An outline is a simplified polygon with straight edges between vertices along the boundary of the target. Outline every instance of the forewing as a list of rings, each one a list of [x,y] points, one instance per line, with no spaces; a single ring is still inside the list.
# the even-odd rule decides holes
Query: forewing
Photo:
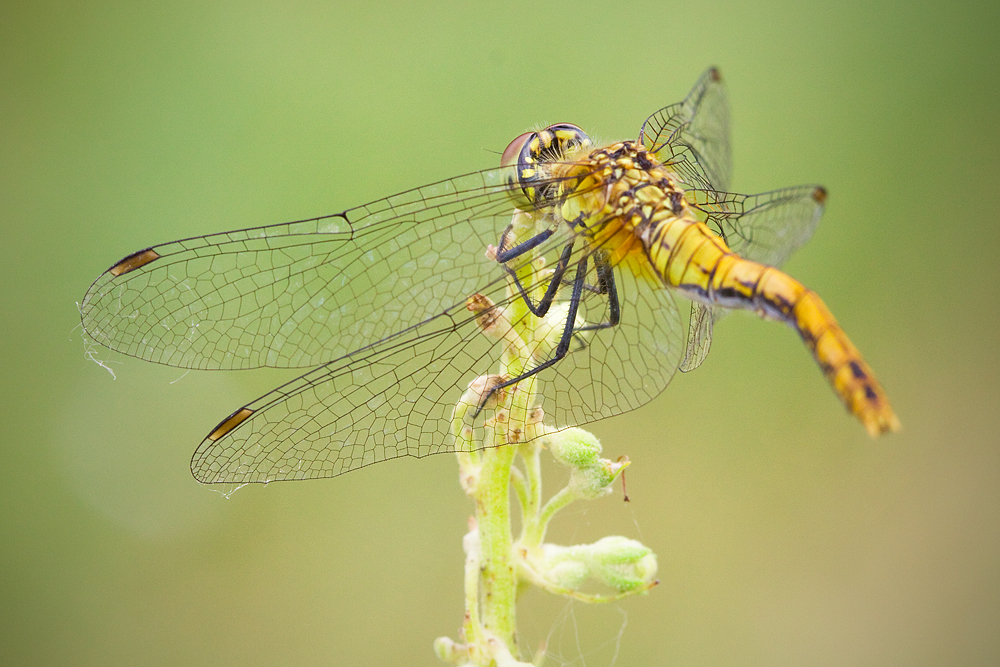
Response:
[[[729,135],[729,111],[726,93],[719,71],[712,67],[702,75],[692,90],[682,102],[664,108],[656,112],[645,121],[640,132],[640,141],[663,162],[671,166],[689,188],[725,190],[729,187],[732,169]]]
[[[131,356],[173,366],[202,369],[289,368],[312,366],[329,361],[413,325],[451,305],[502,273],[495,261],[487,260],[482,252],[488,243],[496,243],[513,210],[507,191],[508,169],[493,169],[438,182],[331,216],[191,238],[156,246],[127,257],[100,276],[87,293],[81,307],[84,330],[97,342]]]

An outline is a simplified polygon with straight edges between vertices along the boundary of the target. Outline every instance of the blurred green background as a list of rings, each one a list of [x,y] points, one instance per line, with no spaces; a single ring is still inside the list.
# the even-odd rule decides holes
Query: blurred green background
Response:
[[[128,252],[175,238],[330,213],[436,179],[494,165],[510,138],[540,122],[573,121],[602,138],[633,138],[647,113],[683,97],[707,65],[719,65],[730,87],[736,190],[748,192],[817,181],[830,190],[828,211],[813,241],[792,259],[787,270],[821,294],[880,376],[904,424],[904,432],[875,442],[842,409],[794,333],[781,326],[735,315],[720,325],[708,362],[639,411],[593,426],[610,456],[630,455],[629,506],[614,497],[568,513],[551,537],[566,544],[618,533],[643,540],[659,554],[661,585],[648,596],[594,609],[530,592],[521,606],[521,639],[530,648],[548,639],[552,665],[992,665],[1000,663],[1000,469],[997,336],[1000,125],[996,3],[500,2],[372,5],[307,2],[55,3],[6,3],[0,13],[0,188],[3,348],[0,513],[0,663],[8,665],[433,664],[432,638],[456,633],[462,619],[462,537],[470,509],[449,456],[386,463],[338,479],[242,489],[228,500],[190,478],[187,460],[206,430],[235,408],[287,378],[287,372],[187,373],[95,351],[118,379],[88,359],[75,308],[93,278]]]

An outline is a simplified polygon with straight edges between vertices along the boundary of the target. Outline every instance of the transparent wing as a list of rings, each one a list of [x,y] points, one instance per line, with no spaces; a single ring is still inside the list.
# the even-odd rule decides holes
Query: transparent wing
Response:
[[[794,251],[810,239],[822,215],[827,192],[820,186],[799,186],[751,196],[719,192],[712,190],[692,190],[687,192],[689,201],[701,212],[707,223],[723,236],[732,251],[747,259],[779,268]],[[693,301],[689,321],[687,342],[680,370],[686,373],[700,366],[707,356],[710,348],[714,322],[728,314],[728,310]]]
[[[728,124],[729,120],[728,103],[720,73],[714,67],[703,74],[685,100],[660,110],[645,121],[640,132],[640,140],[664,162],[670,165],[688,186],[688,197],[703,213],[704,220],[723,236],[732,250],[745,258],[778,267],[811,236],[821,215],[825,192],[813,186],[793,188],[752,196],[727,194],[732,171]],[[692,303],[685,352],[679,368],[685,372],[695,369],[705,360],[710,349],[714,323],[729,311],[699,303]]]
[[[454,407],[470,382],[478,376],[500,372],[501,344],[485,335],[461,301],[417,325],[311,371],[238,410],[207,437],[195,452],[191,465],[194,476],[204,483],[242,483],[331,477],[386,459],[455,451],[451,423]],[[625,272],[616,272],[622,319],[618,326],[577,334],[568,356],[536,375],[547,423],[565,427],[619,414],[649,401],[667,386],[679,362],[681,346],[680,320],[671,294]],[[602,323],[609,317],[609,296],[590,289],[584,292],[576,325]],[[478,292],[502,309],[513,302],[505,276],[478,287]],[[570,235],[565,224],[563,230],[539,248],[552,262]],[[566,305],[570,290],[562,288],[550,313]],[[591,250],[578,247],[573,256],[574,263]],[[586,283],[598,284],[592,263]],[[552,349],[538,349],[537,361],[547,358]],[[462,252],[479,255],[483,249],[467,246]],[[477,427],[490,412],[484,410]]]
[[[292,368],[313,366],[335,359],[407,327],[455,303],[502,270],[481,252],[487,243],[495,243],[510,218],[511,206],[507,188],[508,169],[493,169],[446,180],[330,216],[191,238],[161,245],[130,255],[101,275],[88,291],[81,306],[83,327],[95,341],[131,356],[177,367],[205,369]],[[469,246],[481,249],[468,254]]]
[[[708,306],[702,303],[692,301],[688,327],[688,335],[683,358],[679,367],[682,372],[689,372],[700,366],[707,357],[711,345],[714,322],[722,317],[726,311],[720,308]]]
[[[712,67],[703,74],[689,94],[682,102],[663,108],[652,115],[644,122],[638,139],[663,162],[671,166],[689,188],[725,190],[729,187],[732,169],[729,135],[729,113],[726,93],[719,71]]]
[[[688,191],[689,201],[705,215],[707,223],[716,228],[733,251],[746,259],[777,267],[782,266],[792,253],[812,237],[822,215],[827,194],[821,186],[808,185],[794,187],[753,195],[744,195],[711,191]]]
[[[750,196],[727,193],[731,174],[728,122],[728,104],[720,73],[713,67],[703,74],[685,100],[660,110],[646,120],[640,132],[640,140],[664,162],[672,165],[688,185],[688,199],[707,214],[707,218],[725,238],[731,249],[745,258],[778,267],[812,235],[822,213],[826,192],[819,186],[801,186]]]

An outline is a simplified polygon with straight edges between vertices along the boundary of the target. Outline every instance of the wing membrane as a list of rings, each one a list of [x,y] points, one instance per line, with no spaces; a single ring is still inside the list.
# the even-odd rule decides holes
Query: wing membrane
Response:
[[[683,372],[689,372],[699,367],[707,357],[711,344],[714,324],[715,320],[720,319],[726,312],[722,309],[712,307],[699,302],[692,301],[688,327],[688,335],[683,358],[678,369]]]
[[[151,249],[159,257],[119,274],[109,269],[91,286],[82,304],[83,328],[99,343],[134,357],[174,366],[203,369],[292,368],[314,366],[339,357],[411,325],[452,304],[501,272],[495,263],[465,250],[495,242],[511,215],[504,168],[475,173],[416,189],[331,216],[198,237],[164,244],[134,255],[148,257]]]
[[[819,186],[799,186],[753,195],[744,195],[711,191],[691,191],[687,193],[692,203],[706,215],[708,223],[714,226],[734,252],[747,259],[777,267],[782,266],[792,253],[811,238],[823,213],[826,191]]]
[[[484,335],[462,302],[408,329],[309,372],[251,403],[236,413],[250,414],[220,437],[206,437],[192,459],[192,473],[203,483],[241,483],[331,477],[386,459],[455,451],[455,441],[450,437],[452,410],[470,381],[480,375],[499,372],[502,345]],[[665,389],[676,369],[681,349],[680,322],[672,296],[668,290],[653,290],[626,271],[617,273],[618,295],[629,317],[618,326],[581,334],[567,357],[537,375],[546,421],[564,427],[619,414],[643,404]],[[581,324],[608,320],[608,295],[586,290],[580,309]],[[480,286],[480,292],[502,308],[513,301],[505,277]],[[554,256],[568,238],[568,231],[539,247],[542,255]],[[569,297],[561,290],[553,311]],[[587,283],[596,284],[597,277],[591,265]],[[582,247],[573,254],[573,262],[590,250]],[[541,361],[552,350],[545,350],[535,361]]]
[[[662,161],[674,169],[689,188],[728,190],[732,169],[729,135],[729,109],[724,85],[717,69],[711,68],[703,74],[683,102],[668,106],[651,115],[644,123],[640,132],[640,141]]]

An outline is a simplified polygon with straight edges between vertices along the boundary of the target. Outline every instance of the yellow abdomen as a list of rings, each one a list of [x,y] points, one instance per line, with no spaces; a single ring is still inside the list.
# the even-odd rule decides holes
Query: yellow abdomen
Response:
[[[802,284],[774,267],[744,259],[731,251],[724,240],[697,218],[674,173],[636,144],[623,142],[550,166],[561,188],[560,216],[567,221],[583,220],[575,229],[605,254],[609,263],[628,270],[654,284],[678,290],[690,298],[710,306],[751,310],[769,318],[781,320],[797,330],[847,409],[857,417],[872,436],[900,429],[900,424],[873,373],[820,298]]]
[[[683,292],[691,298],[711,305],[752,310],[765,317],[783,321],[797,330],[843,403],[861,422],[873,437],[888,431],[898,431],[901,426],[873,372],[818,295],[776,268],[741,258],[729,250],[724,241],[703,224],[692,219],[670,218],[656,225],[647,236],[646,250],[658,275],[668,286]]]

